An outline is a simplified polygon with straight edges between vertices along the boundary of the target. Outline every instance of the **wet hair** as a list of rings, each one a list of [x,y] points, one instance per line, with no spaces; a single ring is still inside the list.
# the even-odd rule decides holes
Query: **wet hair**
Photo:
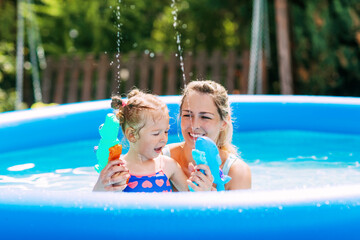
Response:
[[[231,144],[233,133],[233,126],[231,116],[231,110],[228,98],[227,90],[221,85],[213,81],[209,80],[204,80],[202,81],[193,81],[189,83],[183,91],[182,96],[180,108],[180,112],[182,111],[182,107],[185,99],[189,94],[190,92],[194,91],[211,96],[219,114],[221,120],[225,121],[227,123],[224,130],[222,130],[219,134],[216,144],[220,149],[227,151],[231,153],[238,154],[235,146]]]
[[[156,95],[146,93],[137,89],[134,89],[129,92],[127,96],[127,100],[120,97],[122,96],[116,95],[112,96],[111,107],[116,111],[116,115],[119,120],[124,136],[126,128],[131,127],[135,130],[135,134],[138,135],[140,130],[145,126],[147,118],[151,117],[155,121],[159,116],[154,113],[160,110],[168,116],[168,109],[165,103],[159,99]]]

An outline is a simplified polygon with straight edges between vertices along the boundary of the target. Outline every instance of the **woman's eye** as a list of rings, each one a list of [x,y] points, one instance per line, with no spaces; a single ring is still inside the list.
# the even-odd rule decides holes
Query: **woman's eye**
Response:
[[[211,118],[206,116],[202,116],[203,119],[211,119]]]
[[[157,136],[161,133],[157,132],[152,134],[155,136]]]
[[[185,114],[183,115],[181,116],[183,117],[190,117],[190,114]]]

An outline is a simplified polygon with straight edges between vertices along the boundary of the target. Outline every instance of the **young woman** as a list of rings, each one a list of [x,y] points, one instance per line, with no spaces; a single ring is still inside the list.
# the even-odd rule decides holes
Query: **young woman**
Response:
[[[220,167],[224,174],[228,175],[232,178],[225,186],[225,190],[247,189],[251,188],[251,171],[249,167],[237,154],[236,148],[231,144],[233,132],[230,107],[227,92],[223,86],[213,81],[194,81],[188,84],[183,93],[180,107],[181,127],[181,131],[184,138],[184,142],[167,145],[163,150],[163,154],[172,158],[177,161],[188,178],[188,184],[196,191],[203,191],[216,190],[208,166],[204,165],[199,165],[194,168],[195,162],[192,157],[192,151],[195,147],[195,142],[198,136],[206,136],[212,139],[218,147],[222,163]],[[205,174],[202,173],[199,169],[203,169]]]

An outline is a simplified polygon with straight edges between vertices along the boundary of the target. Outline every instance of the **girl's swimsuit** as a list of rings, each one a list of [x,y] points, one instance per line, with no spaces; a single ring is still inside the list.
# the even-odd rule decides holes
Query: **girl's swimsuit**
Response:
[[[162,169],[161,170],[151,175],[135,176],[137,175],[130,175],[130,178],[126,188],[122,191],[125,192],[172,192],[172,188],[168,178]]]

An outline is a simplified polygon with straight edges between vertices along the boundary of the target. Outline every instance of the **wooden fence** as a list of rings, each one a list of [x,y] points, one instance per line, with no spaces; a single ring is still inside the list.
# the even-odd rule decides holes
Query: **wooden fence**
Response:
[[[48,56],[47,67],[43,72],[42,83],[43,102],[48,103],[52,102],[59,103],[66,103],[110,98],[112,94],[120,93],[121,94],[126,93],[134,86],[144,90],[150,90],[150,92],[160,95],[171,95],[180,94],[184,84],[184,80],[179,59],[174,53],[167,56],[160,54],[153,55],[145,54],[139,56],[134,53],[129,54],[118,58],[115,56],[110,58],[107,54],[101,54],[97,59],[91,54],[82,59],[78,56],[70,57],[63,57],[57,60]],[[209,55],[204,51],[198,53],[196,56],[188,52],[184,54],[184,73],[186,82],[198,79],[211,79],[224,85],[230,94],[235,93],[247,93],[247,85],[249,62],[249,53],[245,52],[240,55],[234,51],[230,51],[224,54],[219,51],[215,51]],[[264,84],[263,89],[266,94],[266,76],[264,75]]]

